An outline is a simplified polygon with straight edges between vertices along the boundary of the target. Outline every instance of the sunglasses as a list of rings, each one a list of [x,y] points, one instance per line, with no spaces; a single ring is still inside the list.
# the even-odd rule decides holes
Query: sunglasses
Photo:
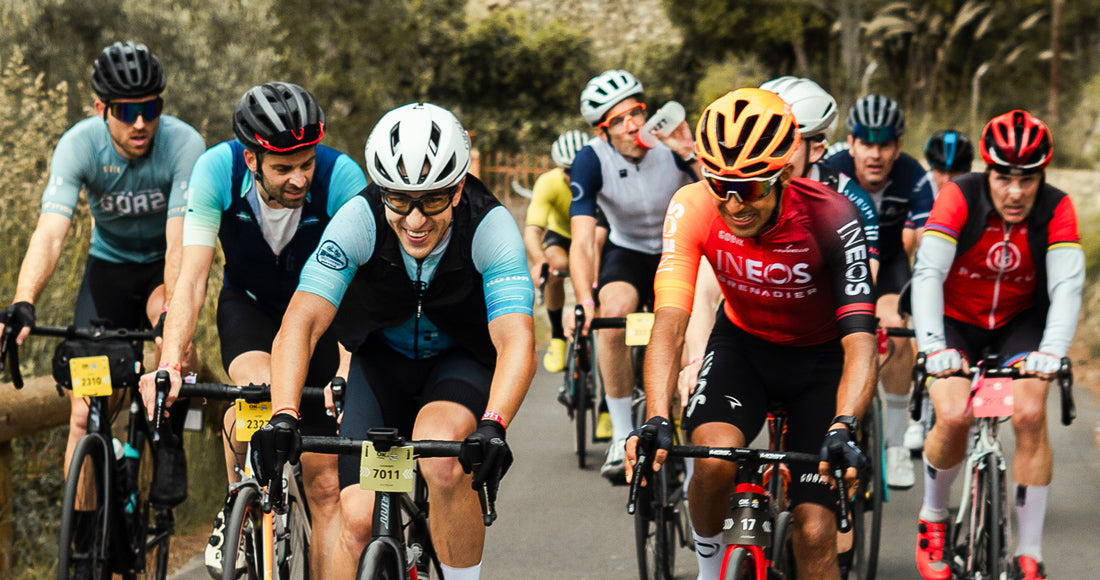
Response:
[[[384,205],[392,211],[403,216],[407,216],[415,209],[419,209],[424,216],[434,216],[444,211],[451,206],[454,197],[458,189],[457,185],[450,188],[433,192],[417,197],[412,197],[405,194],[386,189],[382,189],[381,197]]]
[[[712,194],[718,201],[727,202],[732,195],[739,203],[747,203],[756,201],[768,195],[772,187],[778,179],[778,174],[767,180],[728,180],[716,178],[708,174],[704,174]]]
[[[163,106],[163,100],[159,97],[153,100],[138,102],[109,102],[106,106],[111,115],[121,122],[127,124],[133,124],[140,115],[147,123],[156,120],[162,112]]]
[[[640,103],[635,106],[615,116],[607,118],[605,121],[597,125],[597,127],[612,129],[617,127],[624,123],[628,117],[640,120],[644,120],[646,116],[646,107],[644,103]]]
[[[860,124],[856,124],[855,129],[852,133],[853,136],[868,144],[874,144],[887,143],[891,141],[896,140],[898,136],[894,128],[889,126],[885,127],[873,128],[865,126]]]
[[[321,122],[294,130],[284,131],[276,134],[270,139],[266,139],[258,134],[254,134],[255,139],[267,150],[276,153],[283,153],[310,146],[316,145],[324,137],[324,123]]]

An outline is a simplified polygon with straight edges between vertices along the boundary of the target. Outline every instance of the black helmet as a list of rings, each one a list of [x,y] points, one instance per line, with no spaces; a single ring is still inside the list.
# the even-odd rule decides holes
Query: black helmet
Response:
[[[144,44],[129,42],[117,42],[105,48],[94,63],[91,81],[92,87],[101,100],[106,101],[115,98],[137,98],[160,94],[166,86],[166,78],[159,61]]]
[[[281,82],[272,82],[250,88],[239,100],[233,116],[233,128],[236,138],[247,148],[253,151],[264,151],[276,153],[288,153],[301,148],[317,144],[324,135],[324,113],[312,94],[296,84]]]
[[[905,131],[905,123],[904,116],[896,101],[885,96],[872,94],[859,98],[850,110],[846,122],[846,127],[850,135],[870,144],[883,143],[895,140],[903,135]]]
[[[963,133],[952,130],[942,130],[933,134],[925,144],[924,151],[925,157],[931,167],[940,171],[951,172],[970,172],[974,156],[974,148],[968,137]]]

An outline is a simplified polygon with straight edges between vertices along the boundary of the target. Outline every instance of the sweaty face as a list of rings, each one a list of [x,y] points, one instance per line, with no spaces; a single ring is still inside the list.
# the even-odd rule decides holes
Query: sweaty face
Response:
[[[637,108],[641,104],[635,97],[630,97],[615,105],[609,112],[604,121],[609,126],[597,128],[597,132],[605,136],[609,143],[623,156],[632,159],[641,159],[647,151],[636,142],[636,134],[646,121],[645,111]]]
[[[1041,181],[1042,173],[1022,176],[1002,174],[992,170],[987,172],[989,182],[991,198],[995,210],[1007,224],[1012,225],[1021,223],[1028,217],[1037,197]]]
[[[315,169],[316,151],[314,146],[283,155],[278,155],[271,153],[265,153],[257,171],[257,157],[250,151],[245,151],[246,164],[257,174],[257,182],[261,196],[268,206],[275,208],[295,208],[303,206],[310,188]]]
[[[132,123],[126,123],[116,117],[111,113],[107,104],[97,100],[95,104],[95,108],[100,117],[104,117],[115,148],[123,157],[133,160],[148,154],[151,149],[159,124],[159,117],[149,121],[142,116],[138,116]],[[137,103],[150,102],[157,99],[157,95],[151,95],[147,97],[130,99],[112,99],[112,103]]]
[[[385,206],[385,213],[387,222],[397,235],[402,247],[409,256],[417,260],[427,257],[444,239],[451,225],[454,208],[459,203],[462,194],[460,184],[458,191],[449,207],[436,215],[425,216],[420,207],[414,206],[408,215],[402,215]],[[426,196],[430,196],[440,192],[402,192],[410,197],[417,199]]]
[[[869,192],[874,192],[883,188],[886,184],[887,178],[901,151],[900,139],[896,139],[888,142],[871,144],[857,138],[848,136],[850,151],[854,161],[856,176],[860,186]]]

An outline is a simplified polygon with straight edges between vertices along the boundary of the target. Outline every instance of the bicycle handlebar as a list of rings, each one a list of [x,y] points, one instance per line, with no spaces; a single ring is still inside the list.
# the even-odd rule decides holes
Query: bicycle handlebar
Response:
[[[72,325],[66,327],[45,325],[36,325],[31,327],[30,334],[34,335],[60,337],[68,339],[81,339],[97,341],[110,340],[140,341],[146,342],[155,340],[156,334],[152,331],[138,331],[126,329],[107,329],[101,326],[79,327]],[[10,372],[13,385],[17,390],[23,388],[25,382],[21,373],[18,350],[20,346],[14,341],[17,334],[10,326],[5,326],[0,342],[0,373],[10,365]]]
[[[192,397],[226,401],[242,399],[250,403],[265,402],[270,401],[270,386],[266,384],[252,384],[240,386],[218,383],[188,383],[184,382],[177,397],[181,398]],[[302,399],[324,399],[324,387],[318,387],[304,386],[302,392]]]

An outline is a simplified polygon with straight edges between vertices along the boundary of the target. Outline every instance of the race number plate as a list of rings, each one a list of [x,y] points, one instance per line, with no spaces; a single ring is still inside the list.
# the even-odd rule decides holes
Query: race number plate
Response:
[[[768,495],[750,492],[739,492],[730,497],[730,513],[724,523],[724,541],[728,544],[768,547],[772,545],[772,522]]]
[[[1013,415],[1013,391],[1011,378],[1004,377],[982,379],[977,386],[973,399],[973,416],[978,417],[1005,417]]]
[[[360,485],[361,489],[373,491],[405,493],[413,491],[414,473],[413,446],[392,447],[386,452],[375,451],[372,442],[364,442],[361,459],[360,470]]]
[[[238,398],[235,402],[236,412],[236,440],[240,442],[249,442],[253,434],[265,425],[271,417],[271,402],[250,403]]]
[[[84,357],[74,358],[69,361],[74,395],[80,397],[108,396],[112,394],[112,386],[110,373],[109,360],[107,356]]]
[[[626,317],[626,326],[625,341],[627,346],[640,346],[647,345],[650,339],[650,335],[654,322],[654,313],[629,313]]]

